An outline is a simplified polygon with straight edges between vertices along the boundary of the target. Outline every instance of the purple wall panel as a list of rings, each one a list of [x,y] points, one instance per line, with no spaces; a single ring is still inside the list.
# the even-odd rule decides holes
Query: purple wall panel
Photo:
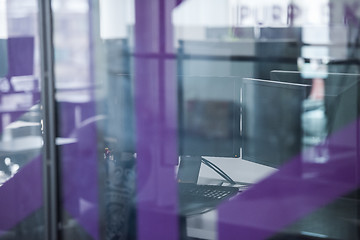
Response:
[[[169,109],[176,110],[176,105],[172,98],[176,98],[175,84],[166,85],[166,82],[176,79],[166,79],[166,48],[168,39],[166,34],[172,34],[170,20],[171,12],[176,2],[160,0],[149,1],[137,0],[135,4],[136,23],[135,28],[135,38],[136,42],[135,49],[135,99],[136,103],[137,155],[137,190],[138,240],[153,239],[178,239],[177,202],[177,196],[174,166],[177,162],[176,141],[176,117],[170,117],[175,112],[168,112]],[[170,75],[175,76],[175,71]],[[169,69],[175,70],[175,67]]]
[[[8,38],[8,50],[9,66],[8,77],[17,76],[24,76],[33,74],[34,66],[34,37],[18,37],[14,38]]]
[[[97,150],[97,141],[96,122],[92,122],[79,128],[75,128],[74,121],[66,121],[66,129],[67,133],[66,137],[76,137],[78,142],[60,146],[60,151],[62,170],[62,196],[64,208],[94,239],[99,239],[99,220],[98,212],[99,208],[98,203],[98,173]],[[73,119],[73,112],[77,104],[73,103],[60,103],[61,115],[63,120]],[[81,108],[84,116],[95,116],[95,111],[94,102],[90,102],[85,104],[81,104]],[[68,130],[73,128],[73,132]]]

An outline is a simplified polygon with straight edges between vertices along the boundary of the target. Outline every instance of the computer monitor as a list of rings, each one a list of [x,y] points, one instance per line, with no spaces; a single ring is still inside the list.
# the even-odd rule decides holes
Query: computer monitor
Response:
[[[0,39],[0,78],[5,77],[8,73],[8,57],[7,44],[7,40],[5,39]]]
[[[303,101],[305,100],[310,89],[310,85],[255,79],[244,79],[242,89],[242,129],[243,143],[242,158],[250,161],[268,166],[277,168],[285,162],[300,153],[302,148],[302,129],[301,125],[302,107]]]
[[[236,158],[240,157],[241,140],[240,131],[240,93],[241,79],[237,77],[213,77],[179,76],[178,95],[178,134],[179,154],[182,158],[178,174],[178,177],[181,181],[185,178],[191,182],[196,182],[201,160],[200,156],[232,157]]]

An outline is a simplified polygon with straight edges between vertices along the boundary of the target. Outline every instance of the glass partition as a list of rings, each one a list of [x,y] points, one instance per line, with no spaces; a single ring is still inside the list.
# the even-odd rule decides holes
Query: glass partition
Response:
[[[1,214],[0,221],[0,239],[38,239],[43,238],[45,225],[43,195],[42,152],[43,146],[41,104],[40,99],[41,95],[40,82],[41,84],[38,21],[38,1],[9,1],[1,0],[0,5],[0,121],[0,209]]]
[[[87,69],[94,84],[94,101],[91,106],[96,134],[92,149],[97,149],[96,161],[99,231],[100,239],[291,239],[358,239],[358,118],[359,44],[357,5],[355,1],[259,1],[248,3],[240,0],[224,1],[128,1],[93,1],[88,8],[91,42],[88,53],[94,68]],[[82,110],[71,110],[76,118]]]
[[[77,0],[13,1],[0,0],[0,213],[0,239],[45,239],[50,236],[55,239],[227,239],[359,239],[359,69],[360,4],[353,0],[286,1],[200,0]],[[54,143],[54,156],[43,158],[48,142]],[[53,182],[43,181],[42,166],[53,166],[53,172],[46,172],[45,177]],[[40,40],[38,27],[49,26],[42,30],[51,42]],[[40,62],[54,69],[54,80],[51,71],[41,71]],[[40,102],[40,95],[45,92],[48,97],[47,102]],[[44,13],[37,4],[50,4]],[[53,119],[46,115],[52,102]],[[55,213],[50,220],[54,225],[48,224],[48,211]],[[47,198],[49,192],[55,193],[55,199]],[[49,125],[55,131],[54,136],[50,136]],[[50,51],[48,55],[40,53],[39,49]]]

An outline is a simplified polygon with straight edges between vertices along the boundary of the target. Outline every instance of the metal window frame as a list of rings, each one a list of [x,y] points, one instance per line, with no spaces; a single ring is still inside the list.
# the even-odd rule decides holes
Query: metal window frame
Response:
[[[55,91],[54,57],[53,34],[53,28],[51,0],[38,0],[39,16],[40,53],[41,71],[42,80],[41,81],[41,105],[43,125],[43,138],[44,142],[43,153],[43,185],[44,207],[44,239],[52,240],[56,240],[60,238],[59,218],[60,214],[59,201],[59,176],[58,170],[59,162],[56,145],[56,126],[57,121],[56,116]]]

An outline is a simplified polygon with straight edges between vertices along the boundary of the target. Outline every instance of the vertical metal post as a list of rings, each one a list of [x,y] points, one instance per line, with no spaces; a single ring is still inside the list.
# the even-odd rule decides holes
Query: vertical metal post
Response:
[[[41,89],[42,97],[41,101],[42,109],[43,131],[44,144],[43,151],[43,186],[45,223],[45,234],[44,239],[51,240],[57,240],[59,237],[58,231],[59,209],[59,199],[58,194],[59,190],[58,179],[58,165],[59,167],[56,151],[56,145],[55,141],[56,135],[56,113],[54,79],[55,81],[54,66],[53,35],[51,0],[38,0],[39,14],[40,53],[41,69]]]

